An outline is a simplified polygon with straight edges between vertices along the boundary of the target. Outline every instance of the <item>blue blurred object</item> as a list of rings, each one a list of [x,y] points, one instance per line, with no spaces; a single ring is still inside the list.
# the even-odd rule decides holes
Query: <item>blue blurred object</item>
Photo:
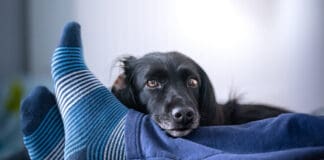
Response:
[[[0,131],[1,129],[0,136],[0,159],[5,159],[3,158],[9,157],[24,149],[22,139],[22,134],[20,130],[19,118],[17,113],[11,112],[10,112],[3,107],[0,107]]]
[[[10,160],[29,159],[23,143],[22,138],[22,134],[20,129],[19,112],[20,102],[24,94],[25,86],[27,81],[13,80],[9,80],[5,83],[3,80],[0,86],[1,90],[0,97],[0,160],[5,159]]]

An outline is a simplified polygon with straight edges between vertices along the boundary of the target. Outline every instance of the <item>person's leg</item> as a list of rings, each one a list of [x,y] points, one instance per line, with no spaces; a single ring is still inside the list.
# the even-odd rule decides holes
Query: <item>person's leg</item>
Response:
[[[63,159],[64,141],[64,131],[63,124],[56,102],[55,97],[47,88],[43,87],[36,87],[22,102],[20,115],[22,131],[24,136],[23,140],[29,155],[31,159]]]
[[[52,75],[54,82],[57,101],[59,105],[59,109],[63,120],[65,132],[65,142],[64,159],[121,159],[125,158],[124,127],[125,117],[128,109],[118,101],[115,97],[88,69],[84,62],[82,52],[80,32],[80,27],[77,23],[73,22],[66,25],[61,41],[53,56],[52,63]]]

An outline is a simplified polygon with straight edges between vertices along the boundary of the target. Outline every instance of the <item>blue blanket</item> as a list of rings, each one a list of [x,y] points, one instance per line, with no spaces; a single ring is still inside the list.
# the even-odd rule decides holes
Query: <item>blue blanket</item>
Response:
[[[197,129],[192,133],[186,137],[182,138],[173,138],[169,136],[164,132],[147,116],[132,110],[128,113],[125,129],[127,157],[130,159],[205,159],[220,159],[224,160],[231,159],[244,159],[248,160],[255,159],[307,159],[324,159],[324,117],[319,117],[302,114],[284,114],[277,117],[253,122],[241,125],[225,126],[201,127]]]

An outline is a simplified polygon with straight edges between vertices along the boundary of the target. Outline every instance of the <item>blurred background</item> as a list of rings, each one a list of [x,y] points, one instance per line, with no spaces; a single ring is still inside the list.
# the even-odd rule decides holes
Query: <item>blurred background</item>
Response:
[[[165,0],[161,1],[143,0],[95,0],[91,1],[63,0],[52,1],[48,0],[1,0],[0,5],[0,50],[1,54],[0,63],[0,159],[5,159],[16,153],[23,148],[19,123],[19,108],[20,100],[34,87],[38,85],[44,85],[53,90],[50,72],[50,65],[51,55],[59,39],[64,24],[69,21],[76,21],[81,24],[85,58],[89,67],[105,85],[110,86],[120,71],[115,64],[117,58],[123,55],[131,55],[140,56],[146,53],[156,51],[179,51],[193,58],[205,69],[213,83],[218,102],[225,102],[233,91],[243,95],[243,102],[256,102],[277,105],[296,112],[323,114],[324,102],[324,16],[324,0],[276,0],[266,1],[252,0],[244,1],[234,0],[226,1],[204,0]]]

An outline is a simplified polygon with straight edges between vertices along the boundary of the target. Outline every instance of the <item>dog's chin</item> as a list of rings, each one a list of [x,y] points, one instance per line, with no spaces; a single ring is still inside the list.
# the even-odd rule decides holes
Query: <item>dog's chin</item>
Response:
[[[185,136],[192,132],[195,129],[199,126],[199,115],[197,119],[196,117],[192,124],[188,124],[184,126],[176,123],[170,120],[161,120],[161,116],[153,115],[152,118],[158,125],[161,129],[162,129],[169,135],[176,138]]]
[[[175,129],[171,129],[169,130],[165,130],[169,135],[176,138],[185,136],[189,134],[192,130],[193,129],[183,129],[179,130]]]

